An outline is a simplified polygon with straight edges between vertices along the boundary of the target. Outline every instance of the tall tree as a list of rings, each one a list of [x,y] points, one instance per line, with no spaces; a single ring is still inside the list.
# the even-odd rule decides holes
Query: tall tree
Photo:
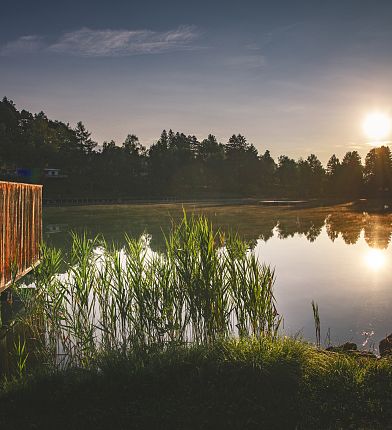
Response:
[[[291,194],[295,193],[298,185],[298,173],[297,164],[295,160],[285,155],[281,155],[278,159],[278,165],[276,173],[280,191],[283,195],[287,193]]]
[[[146,148],[140,143],[139,139],[136,135],[132,134],[128,134],[122,146],[126,153],[132,156],[136,156],[138,157],[144,155],[146,151]]]
[[[86,155],[90,155],[94,149],[97,145],[97,143],[92,140],[90,136],[91,136],[91,133],[85,128],[84,124],[80,121],[79,121],[76,126],[75,131],[77,142],[79,146],[80,151]]]
[[[341,166],[340,160],[333,154],[328,161],[326,169],[327,191],[329,195],[336,196],[340,194],[341,190],[340,186]]]
[[[263,155],[259,156],[259,183],[261,191],[265,194],[271,194],[274,190],[275,174],[277,166],[273,158],[272,158],[269,150],[266,150]]]
[[[253,194],[257,191],[258,185],[258,171],[259,163],[257,150],[253,144],[249,143],[243,135],[239,134],[230,137],[225,147],[226,159],[226,170],[225,168],[227,186],[229,191],[237,195],[244,194]]]
[[[341,175],[340,179],[341,195],[348,197],[357,197],[361,194],[363,186],[363,167],[361,161],[361,157],[357,151],[348,151],[345,155],[342,161],[341,166]]]
[[[224,156],[224,145],[220,144],[217,140],[215,136],[210,133],[207,138],[201,141],[200,145],[198,147],[197,155],[198,159],[204,162],[208,162],[214,160],[223,160]]]
[[[367,155],[365,161],[364,176],[368,193],[376,195],[392,194],[392,158],[390,148],[387,146],[382,146],[380,147],[371,149]]]
[[[318,157],[314,154],[310,154],[305,161],[299,163],[299,172],[302,177],[302,186],[304,190],[306,190],[307,194],[313,197],[318,196],[322,196],[324,193],[324,186],[325,172],[323,167]]]

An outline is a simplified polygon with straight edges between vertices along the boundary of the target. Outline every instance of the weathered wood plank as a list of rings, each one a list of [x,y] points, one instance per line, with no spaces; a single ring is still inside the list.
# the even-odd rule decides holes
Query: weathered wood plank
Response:
[[[4,182],[0,182],[0,292],[6,288],[14,281],[25,275],[39,261],[39,246],[42,240],[42,186],[38,185]]]

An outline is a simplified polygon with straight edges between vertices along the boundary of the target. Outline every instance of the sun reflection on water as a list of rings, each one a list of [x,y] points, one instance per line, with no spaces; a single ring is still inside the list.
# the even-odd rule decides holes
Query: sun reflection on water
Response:
[[[365,255],[365,261],[368,267],[375,271],[377,271],[384,267],[387,261],[385,253],[382,250],[378,249],[370,249]]]

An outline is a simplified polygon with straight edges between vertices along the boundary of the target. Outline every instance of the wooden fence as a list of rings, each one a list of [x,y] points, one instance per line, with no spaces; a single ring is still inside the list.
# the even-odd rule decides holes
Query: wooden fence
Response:
[[[15,280],[19,279],[38,263],[39,259],[39,248],[42,238],[42,185],[36,185],[6,182],[0,182],[0,292],[6,288]]]

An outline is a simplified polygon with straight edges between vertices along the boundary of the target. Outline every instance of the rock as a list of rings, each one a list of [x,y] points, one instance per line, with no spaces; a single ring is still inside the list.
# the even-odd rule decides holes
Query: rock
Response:
[[[389,356],[392,355],[392,334],[391,334],[386,337],[386,338],[381,340],[379,344],[379,352],[381,357]]]
[[[377,359],[377,356],[373,353],[369,351],[348,351],[350,354],[358,358],[372,358]]]
[[[337,346],[331,346],[326,349],[327,351],[338,352],[342,352],[357,351],[358,349],[356,344],[351,342],[345,342],[347,343]]]
[[[326,351],[347,354],[359,358],[377,358],[377,356],[371,352],[369,351],[359,351],[357,345],[357,344],[350,342],[345,342],[347,343],[337,346],[331,346],[326,349]]]

